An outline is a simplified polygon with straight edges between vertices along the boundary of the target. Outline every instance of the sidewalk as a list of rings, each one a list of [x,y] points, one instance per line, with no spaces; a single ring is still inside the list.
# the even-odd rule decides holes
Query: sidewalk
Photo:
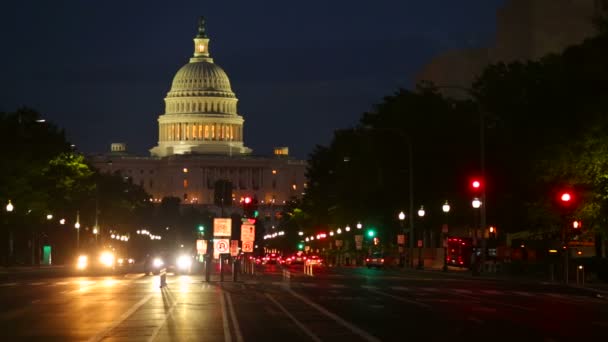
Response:
[[[447,277],[457,277],[465,279],[476,280],[507,281],[508,282],[553,285],[558,285],[592,292],[599,295],[598,297],[608,298],[608,284],[604,283],[585,283],[585,285],[578,285],[571,283],[567,284],[557,281],[552,281],[544,277],[529,275],[509,275],[484,272],[474,277],[469,269],[457,269],[450,267],[447,273],[441,269],[433,268],[429,268],[421,270],[415,269],[403,269],[404,272],[420,272],[444,276]]]

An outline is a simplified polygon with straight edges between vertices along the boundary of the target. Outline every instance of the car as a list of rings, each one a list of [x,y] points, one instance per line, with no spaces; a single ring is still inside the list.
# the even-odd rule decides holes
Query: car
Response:
[[[367,268],[371,268],[373,267],[380,268],[384,267],[385,263],[385,259],[382,253],[378,252],[375,252],[368,256],[365,260]]]
[[[193,262],[193,256],[186,253],[181,253],[176,256],[175,261],[175,262],[170,268],[174,273],[181,274],[189,274],[192,272]]]
[[[166,258],[159,254],[152,255],[147,255],[144,261],[144,274],[148,275],[153,274],[158,275],[162,269],[166,269],[165,260]]]
[[[298,252],[293,255],[285,259],[285,264],[289,265],[304,264],[304,263],[307,258],[304,254],[303,252]]]
[[[110,250],[105,250],[100,250],[81,251],[78,255],[75,261],[75,267],[78,272],[94,272],[111,273],[115,271],[116,267],[116,261],[115,254]]]
[[[282,259],[281,258],[278,254],[274,253],[270,253],[263,257],[262,262],[264,264],[270,265],[271,264],[280,264],[282,263]]]
[[[314,255],[306,257],[305,262],[308,265],[322,266],[323,264],[323,259],[316,255]]]

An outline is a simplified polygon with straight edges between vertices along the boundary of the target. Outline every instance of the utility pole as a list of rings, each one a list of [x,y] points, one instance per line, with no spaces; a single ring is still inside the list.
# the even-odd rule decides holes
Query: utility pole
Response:
[[[413,151],[411,138],[410,136],[408,143],[409,165],[409,224],[410,228],[409,235],[409,263],[410,269],[414,267],[413,259],[414,239],[414,205],[413,200],[414,202],[413,175]]]

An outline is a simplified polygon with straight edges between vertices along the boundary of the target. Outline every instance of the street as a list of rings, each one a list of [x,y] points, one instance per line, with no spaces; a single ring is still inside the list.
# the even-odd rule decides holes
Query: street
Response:
[[[206,284],[202,275],[167,275],[167,287],[159,288],[159,277],[134,273],[114,276],[48,277],[7,279],[0,281],[0,341],[36,340],[59,341],[281,341],[403,341],[418,339],[430,341],[483,341],[563,341],[572,339],[601,338],[608,327],[608,301],[587,290],[546,283],[511,282],[477,279],[442,273],[352,268],[321,268],[312,276],[304,276],[301,267],[290,267],[288,275],[279,266],[259,266],[257,275],[242,275],[236,283],[228,275],[222,284],[217,274]]]

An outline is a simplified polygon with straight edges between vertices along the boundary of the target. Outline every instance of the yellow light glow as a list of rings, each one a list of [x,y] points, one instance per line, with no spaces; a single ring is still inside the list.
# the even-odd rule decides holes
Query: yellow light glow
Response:
[[[109,252],[102,252],[100,256],[99,260],[104,266],[109,267],[113,266],[115,258],[113,253]]]
[[[203,52],[205,51],[205,45],[203,44],[199,44],[198,47],[198,51],[202,53]]]

